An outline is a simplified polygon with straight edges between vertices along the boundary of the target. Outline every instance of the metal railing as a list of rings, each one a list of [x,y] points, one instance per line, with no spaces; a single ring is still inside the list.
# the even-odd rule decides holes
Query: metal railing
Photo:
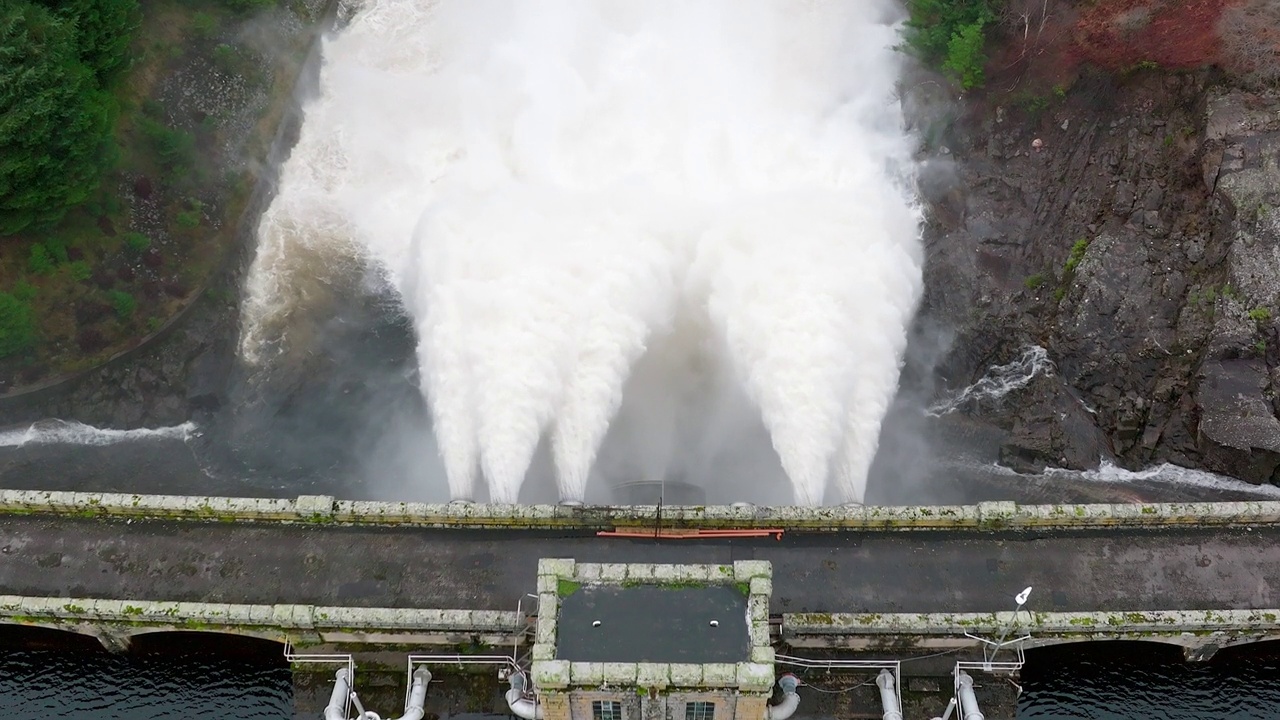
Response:
[[[349,716],[355,687],[355,664],[352,655],[347,653],[295,653],[291,640],[286,639],[284,649],[284,657],[290,664],[297,663],[324,664],[345,666],[347,670],[348,686],[349,691],[346,696],[344,708],[344,716]]]
[[[901,694],[901,660],[862,660],[814,659],[785,655],[775,655],[775,664],[810,669],[845,670],[863,670],[870,671],[889,670],[894,676],[894,689],[897,699],[898,708],[902,707]]]

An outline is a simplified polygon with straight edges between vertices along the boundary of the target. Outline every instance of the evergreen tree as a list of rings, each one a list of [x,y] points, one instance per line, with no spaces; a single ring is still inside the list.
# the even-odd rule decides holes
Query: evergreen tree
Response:
[[[86,199],[96,189],[104,171],[114,115],[114,101],[99,85],[95,72],[82,62],[75,22],[42,6],[23,0],[6,0],[0,4],[0,235],[16,233],[32,224],[56,221],[68,208]]]

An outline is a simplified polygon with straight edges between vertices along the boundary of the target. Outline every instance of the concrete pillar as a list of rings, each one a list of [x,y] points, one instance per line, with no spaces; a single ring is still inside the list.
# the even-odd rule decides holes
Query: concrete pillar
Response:
[[[568,693],[554,692],[544,692],[539,695],[539,701],[543,709],[544,720],[572,720]]]
[[[128,651],[131,645],[131,636],[126,632],[105,627],[96,627],[92,629],[91,633],[107,651],[113,654],[122,654]]]
[[[1216,653],[1220,649],[1218,645],[1212,643],[1208,643],[1197,647],[1184,647],[1184,660],[1188,662],[1204,662],[1210,660]]]

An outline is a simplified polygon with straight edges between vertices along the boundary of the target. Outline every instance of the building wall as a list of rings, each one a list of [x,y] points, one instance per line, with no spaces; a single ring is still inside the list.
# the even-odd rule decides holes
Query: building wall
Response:
[[[764,698],[741,698],[736,690],[660,693],[654,693],[652,697],[642,689],[628,688],[627,689],[592,691],[570,691],[569,696],[569,720],[594,720],[592,705],[594,701],[617,701],[622,704],[623,720],[685,720],[685,705],[689,702],[711,702],[715,704],[713,720],[760,720],[756,717],[736,718],[739,704],[747,705],[750,700],[758,700],[758,705],[763,708]]]

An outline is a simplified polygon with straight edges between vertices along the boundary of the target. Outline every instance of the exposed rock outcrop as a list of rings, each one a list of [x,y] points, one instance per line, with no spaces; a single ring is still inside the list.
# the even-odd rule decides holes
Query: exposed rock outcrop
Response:
[[[1219,86],[1207,72],[1124,78],[1098,75],[1084,80],[1056,106],[1038,113],[976,106],[956,125],[951,147],[957,179],[947,194],[933,191],[935,226],[930,229],[924,318],[957,327],[957,341],[940,369],[953,386],[969,382],[1031,342],[1045,346],[1058,371],[1033,382],[999,407],[974,410],[981,419],[1008,431],[1000,457],[1016,469],[1035,469],[1047,464],[1081,469],[1109,457],[1131,468],[1164,461],[1218,471],[1256,483],[1280,481],[1280,422],[1276,416],[1276,320],[1280,303],[1280,95],[1258,95]]]

